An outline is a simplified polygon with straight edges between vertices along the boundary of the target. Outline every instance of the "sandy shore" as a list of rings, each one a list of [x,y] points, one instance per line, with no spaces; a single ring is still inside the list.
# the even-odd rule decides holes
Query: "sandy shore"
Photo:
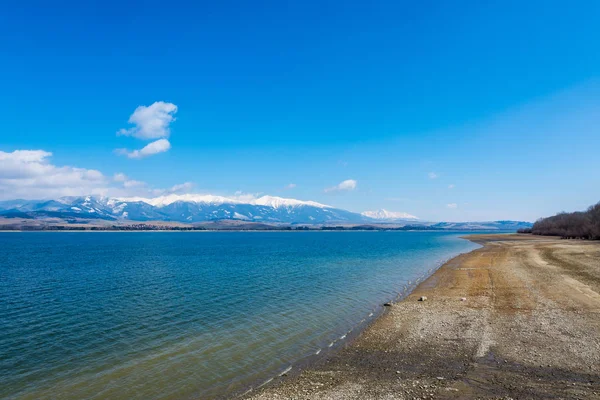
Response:
[[[279,378],[278,382],[246,396],[255,400],[278,399],[405,399],[448,398],[452,399],[491,398],[567,398],[600,399],[600,242],[569,241],[520,235],[475,235],[467,237],[485,247],[450,260],[405,299],[395,304],[380,318],[354,341],[330,357],[294,376]],[[417,300],[422,296],[428,297],[424,303]]]

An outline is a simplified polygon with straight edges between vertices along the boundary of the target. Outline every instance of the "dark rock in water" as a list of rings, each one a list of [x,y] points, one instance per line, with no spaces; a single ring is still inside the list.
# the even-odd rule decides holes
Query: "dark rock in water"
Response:
[[[385,307],[391,307],[392,305],[392,303],[391,302],[387,302],[383,304]]]

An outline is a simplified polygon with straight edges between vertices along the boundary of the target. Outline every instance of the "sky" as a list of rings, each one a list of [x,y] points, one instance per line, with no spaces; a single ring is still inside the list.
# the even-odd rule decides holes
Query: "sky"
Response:
[[[357,212],[381,209],[412,214],[426,220],[463,221],[510,219],[531,221],[562,211],[582,210],[600,200],[600,29],[600,1],[501,1],[407,2],[299,1],[173,2],[151,1],[22,1],[3,4],[0,14],[0,199],[43,198],[85,194],[156,196],[169,193],[193,193],[238,196],[269,195],[316,201]]]

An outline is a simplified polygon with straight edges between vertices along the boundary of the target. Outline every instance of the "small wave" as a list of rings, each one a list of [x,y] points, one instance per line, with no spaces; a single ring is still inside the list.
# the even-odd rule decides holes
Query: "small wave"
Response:
[[[374,314],[371,312],[369,315],[369,317],[373,316]]]
[[[273,381],[273,378],[270,378],[263,383],[257,387],[257,389],[262,387],[266,385],[272,381]]]
[[[331,342],[328,346],[330,349],[335,343],[335,341]]]
[[[341,340],[345,339],[347,336],[347,334],[345,334],[341,336],[340,339]]]
[[[321,353],[321,349],[318,349],[315,353],[315,355],[317,355]]]
[[[292,370],[292,366],[289,366],[289,367],[284,370],[284,371],[279,374],[279,376],[282,376],[286,374],[290,371]]]

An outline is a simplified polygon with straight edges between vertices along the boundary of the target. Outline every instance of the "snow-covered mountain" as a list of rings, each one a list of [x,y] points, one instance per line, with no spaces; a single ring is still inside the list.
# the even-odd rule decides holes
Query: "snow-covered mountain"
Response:
[[[428,222],[419,220],[413,215],[385,210],[369,211],[359,214],[315,202],[269,196],[245,199],[208,195],[196,195],[192,194],[180,195],[173,194],[154,198],[117,198],[86,196],[82,197],[64,197],[52,200],[18,200],[0,201],[0,218],[42,219],[55,218],[69,222],[86,220],[129,221],[157,221],[190,223],[226,220],[251,222],[269,224],[279,223],[290,224],[335,224],[374,225],[391,228],[449,230],[514,230],[525,227],[530,227],[531,223],[514,221],[466,222],[455,223],[445,222]]]
[[[143,202],[158,207],[167,206],[176,202],[187,202],[191,203],[219,205],[226,204],[242,204],[268,206],[275,208],[285,207],[310,206],[321,208],[334,208],[332,207],[312,201],[304,201],[293,199],[270,196],[264,196],[257,198],[250,198],[246,200],[242,200],[235,198],[229,198],[221,196],[189,194],[170,194],[154,198],[147,198],[137,197],[116,199],[121,201],[138,202]]]
[[[404,212],[396,212],[390,211],[383,209],[372,211],[366,211],[361,213],[363,216],[377,220],[386,221],[413,221],[418,220],[418,217],[409,214]]]
[[[14,216],[36,218],[50,217],[119,220],[146,221],[154,220],[184,222],[188,223],[229,219],[273,223],[308,223],[312,224],[334,222],[353,222],[358,223],[372,221],[362,215],[315,202],[270,196],[266,196],[244,200],[219,196],[187,194],[181,195],[172,194],[153,198],[115,198],[87,196],[83,197],[65,197],[54,200],[32,201],[21,200],[0,202],[0,216]]]

